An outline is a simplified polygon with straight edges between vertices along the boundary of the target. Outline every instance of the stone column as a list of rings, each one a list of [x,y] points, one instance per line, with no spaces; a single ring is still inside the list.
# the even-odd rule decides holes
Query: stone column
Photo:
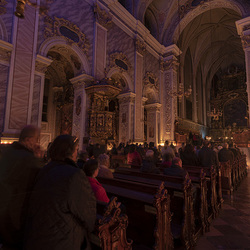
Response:
[[[237,31],[241,38],[243,48],[245,53],[246,71],[246,80],[248,96],[248,108],[250,104],[250,16],[236,22]],[[249,121],[250,121],[250,111],[248,120]],[[249,124],[250,122],[247,123],[249,127]]]
[[[87,123],[86,125],[87,119],[87,98],[85,90],[85,82],[93,80],[93,77],[85,74],[83,74],[78,76],[71,79],[70,80],[73,85],[74,89],[74,103],[73,116],[72,131],[72,135],[76,136],[79,140],[79,149],[81,150],[83,147],[83,139],[86,135],[86,131]]]
[[[198,122],[197,115],[197,92],[196,81],[196,77],[193,77],[192,93],[192,120],[197,123]]]
[[[136,96],[135,101],[135,130],[135,139],[134,137],[135,142],[143,142],[144,138],[144,112],[142,96],[143,82],[143,55],[146,49],[144,42],[136,38],[135,43],[135,92]],[[142,111],[143,108],[143,113]]]
[[[94,11],[96,19],[95,25],[94,27],[95,31],[94,52],[93,73],[94,77],[99,80],[100,80],[105,77],[106,59],[107,38],[107,32],[112,23],[112,19],[111,17],[106,10],[100,8],[100,7],[97,3],[94,8]]]
[[[45,73],[47,69],[47,67],[51,64],[52,60],[47,58],[40,55],[37,55],[35,67],[35,72],[33,88],[33,92],[31,116],[31,121],[30,123],[36,126],[41,127],[42,113],[43,103],[44,89]]]
[[[152,103],[154,104],[149,104],[145,105],[145,107],[147,111],[147,143],[154,142],[155,146],[157,146],[160,141],[160,109],[162,105],[158,103]]]
[[[203,87],[203,94],[202,92],[203,98],[203,114],[204,114],[203,116],[204,120],[203,122],[204,126],[207,126],[207,99],[206,92],[206,88],[207,84],[206,86],[206,81],[204,77],[201,79],[203,79],[203,83],[202,81]]]
[[[10,64],[10,60],[11,52],[13,47],[10,43],[0,40],[0,87],[0,138],[4,128],[4,121],[6,106],[6,102],[9,102],[9,99],[7,97],[8,77],[9,68]]]
[[[4,134],[18,134],[23,127],[31,122],[32,111],[33,89],[35,74],[36,52],[38,31],[39,13],[39,8],[35,8],[26,4],[25,9],[25,19],[14,17],[13,22],[13,35],[12,33],[13,52],[11,58],[11,63],[9,72],[8,89],[7,97],[8,101],[6,106],[4,130]]]
[[[119,103],[119,142],[125,142],[125,143],[130,140],[134,141],[134,114],[135,100],[136,94],[131,92],[130,92],[118,95]]]
[[[172,95],[177,89],[177,72],[179,63],[176,57],[180,54],[180,51],[176,45],[172,45],[167,48],[167,56],[162,60],[161,65],[161,70],[164,71],[164,79],[162,89],[161,101],[162,105],[163,120],[162,121],[163,133],[163,137],[164,141],[167,140],[174,140],[174,122],[177,117],[177,98]]]

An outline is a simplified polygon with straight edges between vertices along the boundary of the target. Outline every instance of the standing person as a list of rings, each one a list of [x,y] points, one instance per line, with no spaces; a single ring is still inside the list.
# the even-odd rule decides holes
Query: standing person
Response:
[[[60,250],[70,250],[90,249],[88,238],[89,234],[94,228],[96,217],[96,200],[92,191],[85,173],[77,167],[75,163],[77,156],[78,144],[78,140],[70,135],[60,135],[53,142],[49,150],[51,161],[42,169],[37,177],[33,192],[30,199],[29,210],[29,215],[27,219],[25,236],[24,241],[24,250],[42,250],[47,249]]]
[[[209,147],[210,143],[209,141],[205,140],[203,142],[203,147],[199,150],[198,157],[200,164],[205,167],[209,167],[213,166],[217,169],[219,165],[219,162],[218,157],[215,151],[214,151]]]
[[[36,156],[42,156],[42,154],[38,143],[40,136],[40,131],[37,127],[29,125],[22,129],[18,142],[13,142],[7,151],[3,153],[0,162],[0,230],[0,237],[3,244],[6,248],[20,249],[22,245],[23,234],[25,218],[26,219],[28,202],[34,183],[36,177],[41,167],[42,163]]]

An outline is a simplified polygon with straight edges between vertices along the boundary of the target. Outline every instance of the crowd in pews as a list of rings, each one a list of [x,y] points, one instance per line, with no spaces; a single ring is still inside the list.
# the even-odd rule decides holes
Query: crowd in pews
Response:
[[[49,249],[85,249],[151,249],[172,249],[179,246],[189,249],[194,247],[200,235],[208,231],[212,220],[218,215],[223,202],[222,193],[231,194],[238,186],[246,174],[246,158],[236,146],[225,143],[221,145],[213,145],[208,141],[204,141],[201,147],[196,140],[192,140],[177,149],[173,144],[166,141],[163,147],[156,147],[153,142],[144,145],[129,143],[120,143],[118,147],[114,144],[111,150],[107,151],[104,145],[97,144],[93,145],[91,141],[83,151],[78,152],[78,139],[69,135],[60,135],[50,144],[45,158],[41,159],[42,153],[37,151],[38,129],[31,126],[25,129],[19,142],[11,146],[11,150],[7,151],[0,158],[1,165],[0,194],[2,205],[0,212],[0,240],[3,249]],[[12,159],[13,151],[18,157]],[[40,165],[35,161],[40,158]]]

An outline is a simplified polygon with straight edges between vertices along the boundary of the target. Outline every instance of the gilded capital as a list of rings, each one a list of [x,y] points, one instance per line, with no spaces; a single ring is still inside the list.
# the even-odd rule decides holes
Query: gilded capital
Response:
[[[112,16],[105,10],[101,9],[99,5],[97,4],[95,4],[94,7],[94,11],[97,22],[104,27],[108,29],[112,24]]]

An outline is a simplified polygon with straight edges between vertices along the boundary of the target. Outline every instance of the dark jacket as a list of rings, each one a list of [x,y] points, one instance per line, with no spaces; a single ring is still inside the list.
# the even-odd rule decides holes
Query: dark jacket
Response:
[[[185,165],[196,166],[200,165],[197,155],[196,156],[195,152],[187,152],[184,150],[181,155],[182,164]]]
[[[220,162],[225,162],[230,161],[231,165],[232,164],[234,159],[234,155],[232,151],[226,148],[223,148],[219,151],[218,156]]]
[[[187,171],[179,166],[177,165],[173,165],[169,168],[165,168],[163,171],[165,172],[162,172],[166,175],[174,176],[179,177],[183,177],[184,179],[187,173]]]
[[[215,166],[213,167],[217,168],[219,165],[219,163],[217,153],[210,148],[206,147],[202,147],[199,152],[198,155],[199,162],[200,162],[202,166],[207,167]]]
[[[34,156],[33,152],[28,149],[18,142],[13,142],[7,151],[2,154],[0,161],[0,237],[5,246],[19,247],[22,243],[24,222],[27,212],[28,202],[34,183],[36,177],[41,167],[41,162]]]
[[[52,161],[42,169],[38,176],[30,199],[29,214],[26,225],[26,231],[24,245],[24,250],[42,250],[46,249],[61,250],[80,250],[82,244],[87,244],[87,234],[92,231],[94,227],[96,216],[96,200],[88,180],[84,172],[75,165],[73,161],[67,160],[66,162]]]
[[[156,167],[155,163],[153,161],[147,160],[143,160],[142,167],[140,169],[141,172],[150,173],[158,173],[156,174],[160,173],[160,169]]]

